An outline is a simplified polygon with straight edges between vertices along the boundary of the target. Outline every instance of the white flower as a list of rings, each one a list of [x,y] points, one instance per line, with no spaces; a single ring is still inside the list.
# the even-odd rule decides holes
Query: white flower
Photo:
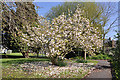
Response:
[[[31,46],[29,45],[31,44],[27,43],[28,46]]]
[[[41,24],[43,24],[44,21],[44,26],[32,27],[33,31],[28,27],[27,26],[27,30],[30,35],[30,36],[25,35],[27,34],[21,34],[26,38],[22,38],[22,41],[26,42],[28,46],[33,46],[40,47],[45,51],[51,51],[46,53],[46,54],[50,56],[53,56],[57,54],[59,55],[63,54],[60,52],[68,52],[70,51],[71,47],[70,46],[71,46],[78,47],[85,49],[89,52],[93,51],[92,48],[93,50],[92,46],[96,46],[96,48],[98,48],[102,47],[102,40],[97,38],[101,37],[100,36],[100,34],[98,35],[99,31],[98,33],[97,28],[91,27],[91,25],[89,19],[85,18],[82,16],[82,12],[80,8],[78,6],[75,12],[72,17],[66,18],[66,15],[63,14],[52,20],[51,25],[49,21],[48,21],[42,17],[40,17]],[[43,46],[47,44],[48,46],[45,47]],[[87,27],[82,27],[85,26]],[[69,46],[66,45],[71,45]],[[63,53],[65,54],[67,53]],[[53,40],[50,40],[51,39]],[[32,40],[34,41],[31,41]],[[39,46],[40,45],[42,46]]]

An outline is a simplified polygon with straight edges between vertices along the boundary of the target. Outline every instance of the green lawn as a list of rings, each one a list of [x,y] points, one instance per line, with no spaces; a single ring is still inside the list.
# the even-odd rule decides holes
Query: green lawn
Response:
[[[99,61],[91,60],[87,60],[88,63],[94,63],[95,66],[98,62]]]
[[[10,54],[6,54],[8,57],[9,58],[4,58],[0,59],[1,62],[2,60],[2,66],[5,67],[11,66],[11,64],[15,64],[16,65],[21,64],[25,62],[29,62],[40,61],[48,61],[50,59],[44,58],[22,58],[23,54],[22,56],[22,53],[12,53]],[[29,56],[38,56],[36,54],[30,53],[29,52]],[[5,54],[0,54],[0,55],[4,56]],[[40,55],[39,54],[39,56],[40,56]],[[19,57],[20,57],[20,58],[19,59]]]
[[[12,53],[10,54],[5,54],[8,56],[23,56],[22,53]],[[30,57],[31,56],[37,56],[37,54],[32,53],[28,53]],[[40,54],[39,54],[39,56],[46,56],[43,54],[44,55]],[[1,55],[6,55],[2,53],[3,54],[0,54]]]
[[[15,71],[18,66],[20,64],[22,64],[26,62],[34,62],[38,61],[36,62],[41,61],[49,61],[49,59],[47,58],[19,58],[17,57],[22,57],[22,54],[20,53],[10,53],[12,54],[7,54],[8,58],[4,58],[0,59],[0,62],[2,62],[2,77],[5,78],[12,78],[12,77],[16,78],[20,77],[18,78],[30,78],[28,77],[33,75],[33,73],[29,74],[29,75],[25,72],[21,70],[18,68],[17,71]],[[36,54],[29,53],[29,56],[36,56]],[[4,56],[4,54],[0,54],[3,56]],[[15,70],[13,69],[14,67],[15,69]]]
[[[23,55],[20,53],[10,53],[12,54],[7,54],[7,56],[13,56],[15,57],[13,58],[8,58],[10,57],[6,58],[0,59],[1,62],[2,60],[2,74],[3,76],[1,77],[6,78],[30,78],[30,77],[35,78],[39,78],[42,76],[38,75],[35,75],[36,72],[34,72],[28,73],[28,72],[23,70],[17,65],[22,64],[23,64],[27,62],[31,62],[46,61],[51,61],[47,58],[18,58],[14,56],[21,56]],[[76,77],[82,78],[88,73],[86,72],[85,72],[80,69],[77,70],[80,72],[76,73],[76,72],[71,73],[71,75],[73,78]],[[60,72],[60,77],[67,76],[65,77],[70,76],[69,71],[68,72],[66,71],[61,73]],[[89,60],[88,59],[88,63],[93,63],[97,64],[98,62],[99,61]],[[34,54],[30,53],[31,56],[36,56]],[[80,74],[80,76],[75,76],[75,74]],[[76,60],[74,59],[75,60],[71,60],[72,61]],[[69,61],[70,61],[70,60],[66,60]],[[3,53],[2,55],[4,55]]]
[[[11,58],[5,59],[6,58],[2,59],[2,66],[4,67],[8,67],[12,65],[12,64],[16,65],[21,64],[26,62],[30,62],[41,61],[49,61],[49,59],[45,58]]]
[[[42,61],[49,61],[49,59],[45,58],[6,58],[8,59],[3,58],[5,59],[0,59],[2,62],[2,68],[3,66],[2,71],[2,77],[5,78],[30,78],[28,77],[33,76],[33,73],[29,74],[26,72],[20,69],[20,67],[18,67],[18,65],[23,63],[28,62]],[[17,68],[19,69],[16,69]]]
[[[98,62],[99,61],[93,60],[85,60],[87,61],[83,60],[81,60],[77,59],[73,61],[76,63],[94,63],[95,66]]]
[[[6,54],[9,56],[22,56],[22,53],[12,53],[10,54]]]

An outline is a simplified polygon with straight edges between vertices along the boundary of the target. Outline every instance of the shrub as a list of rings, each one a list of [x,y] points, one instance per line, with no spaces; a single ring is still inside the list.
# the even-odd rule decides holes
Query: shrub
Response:
[[[74,59],[84,59],[84,57],[80,56],[76,56],[78,57],[74,57]]]
[[[104,54],[101,54],[93,56],[89,59],[96,59],[94,60],[98,59],[102,60],[105,59],[103,60],[108,60],[112,58],[112,56],[110,55]]]
[[[117,36],[118,40],[116,42],[116,48],[112,51],[114,51],[114,57],[112,59],[112,63],[113,69],[115,73],[113,75],[115,76],[115,80],[119,80],[120,78],[120,33],[118,33]]]
[[[57,66],[58,66],[62,67],[67,65],[67,63],[60,59],[56,60],[58,61]]]
[[[88,61],[87,60],[83,60],[77,59],[76,62],[79,63],[87,63]]]
[[[56,65],[62,67],[67,65],[68,64],[62,61],[58,61],[58,65]]]

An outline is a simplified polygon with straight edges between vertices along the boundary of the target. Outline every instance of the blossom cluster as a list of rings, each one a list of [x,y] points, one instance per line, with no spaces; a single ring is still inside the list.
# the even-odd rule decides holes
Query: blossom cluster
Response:
[[[22,38],[23,42],[26,42],[28,46],[36,47],[41,47],[41,50],[45,51],[48,57],[56,57],[60,56],[64,57],[68,52],[71,52],[73,47],[75,47],[73,48],[79,47],[88,52],[93,53],[93,52],[101,47],[102,47],[102,41],[100,33],[98,27],[94,28],[90,22],[90,20],[82,16],[82,11],[78,5],[76,10],[72,17],[71,15],[70,17],[70,12],[69,12],[67,17],[64,13],[56,18],[55,18],[50,22],[46,19],[44,17],[40,17],[39,22],[40,24],[36,26],[31,27],[27,27],[26,31],[27,31],[28,34],[22,33]]]

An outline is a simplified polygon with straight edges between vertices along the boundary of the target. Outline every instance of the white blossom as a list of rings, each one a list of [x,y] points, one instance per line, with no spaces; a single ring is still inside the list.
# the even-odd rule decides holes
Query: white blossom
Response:
[[[26,30],[30,35],[30,36],[23,34],[23,36],[22,40],[26,42],[30,46],[38,46],[36,45],[40,44],[42,45],[37,47],[41,47],[44,51],[46,51],[47,56],[52,57],[54,57],[56,54],[59,55],[63,53],[67,54],[68,52],[72,51],[72,50],[71,46],[83,48],[83,50],[87,50],[88,52],[92,52],[96,49],[100,49],[98,48],[102,47],[102,41],[99,37],[101,36],[97,30],[98,28],[95,29],[91,24],[89,20],[90,19],[85,18],[82,16],[81,16],[83,11],[79,8],[79,4],[73,16],[66,18],[66,15],[63,14],[55,18],[50,22],[53,24],[49,24],[51,23],[45,19],[46,18],[40,17],[40,19],[41,23],[39,24],[44,24],[44,26],[39,25],[38,27],[32,27],[32,32],[29,28]],[[64,56],[63,54],[62,58]],[[46,45],[48,46],[43,46]],[[32,40],[34,41],[31,41]]]

